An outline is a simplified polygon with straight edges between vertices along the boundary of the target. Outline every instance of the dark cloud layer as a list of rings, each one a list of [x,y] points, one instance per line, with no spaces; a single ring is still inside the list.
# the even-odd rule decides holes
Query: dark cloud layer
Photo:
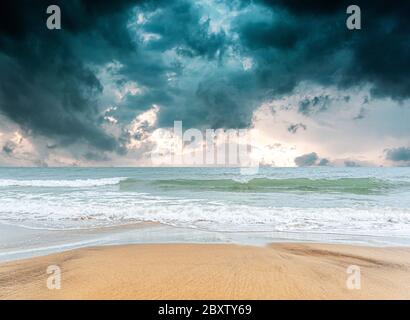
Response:
[[[386,151],[386,159],[389,160],[397,162],[402,161],[410,161],[410,148],[404,147],[399,147],[401,148],[390,149]]]
[[[319,159],[318,155],[314,152],[307,154],[295,158],[294,161],[297,166],[301,167],[312,166],[316,165],[316,164]]]
[[[100,46],[94,50],[106,50],[110,47],[119,47],[124,45],[127,33],[117,38],[114,33],[121,27],[125,30],[125,19],[118,20],[117,13],[130,5],[132,1],[118,1],[110,3],[97,1],[22,1],[3,1],[0,13],[0,90],[0,111],[12,120],[19,124],[29,133],[40,134],[57,139],[62,145],[77,142],[84,142],[103,150],[114,150],[118,148],[115,139],[104,132],[99,125],[97,99],[103,89],[99,80],[86,63],[90,61],[77,42],[88,41],[88,37],[95,37],[94,44]],[[51,31],[46,28],[46,8],[51,4],[60,5],[62,13],[63,30]],[[103,47],[98,41],[103,38],[107,44]],[[107,29],[110,23],[114,24],[112,29]],[[98,37],[91,34],[98,31]],[[119,20],[124,22],[118,26]]]
[[[299,124],[293,124],[289,126],[287,130],[288,130],[288,132],[295,134],[300,129],[306,130],[307,128],[307,126],[302,123],[297,123]]]
[[[292,46],[293,51],[289,58],[284,60],[294,77],[288,80],[296,82],[305,78],[323,82],[327,81],[342,86],[350,86],[368,82],[374,85],[374,95],[386,95],[396,99],[410,98],[410,79],[406,76],[410,70],[410,49],[408,45],[410,38],[410,28],[408,21],[410,14],[410,3],[406,1],[358,0],[353,4],[360,6],[362,14],[362,31],[350,31],[345,27],[346,16],[346,8],[353,2],[347,0],[327,1],[309,0],[305,1],[287,0],[262,0],[259,2],[269,7],[283,12],[279,20],[294,22],[284,29],[288,32],[297,29],[303,29],[301,37],[295,37]],[[278,45],[267,43],[266,47],[277,49]],[[272,23],[272,32],[276,26]]]
[[[261,5],[259,10],[250,7],[231,21],[231,33],[221,30],[216,33],[208,33],[209,19],[201,23],[201,16],[207,16],[207,12],[202,12],[200,7],[179,0],[171,5],[163,6],[161,12],[144,25],[143,30],[160,36],[159,41],[154,41],[148,47],[153,55],[175,47],[179,57],[201,57],[210,62],[218,63],[218,70],[210,71],[204,68],[187,83],[182,83],[177,87],[170,87],[163,83],[154,85],[155,94],[134,99],[138,105],[158,102],[164,105],[160,118],[160,125],[171,125],[174,120],[181,119],[188,126],[227,127],[246,127],[250,125],[253,111],[262,102],[290,92],[302,81],[310,81],[324,85],[334,85],[345,88],[369,84],[373,86],[373,93],[400,100],[410,96],[410,83],[407,75],[410,70],[409,59],[407,17],[410,13],[409,6],[397,1],[390,2],[386,11],[381,1],[359,1],[363,15],[363,31],[349,31],[346,26],[346,7],[351,4],[347,1],[296,1],[255,1]],[[304,101],[299,111],[308,116],[327,109],[330,103],[329,97],[319,96],[311,101]],[[250,57],[254,63],[250,70],[232,69],[227,66],[229,48],[241,57]],[[177,77],[187,75],[183,59],[181,64],[168,70],[176,73]],[[245,1],[240,5],[230,4],[233,9],[244,9],[251,2]],[[379,47],[384,41],[388,41],[389,51],[386,55]]]
[[[320,160],[318,164],[320,166],[327,166],[331,163],[330,162],[328,159],[324,158]]]
[[[124,137],[116,139],[103,130],[101,112],[105,106],[100,101],[106,90],[97,69],[112,61],[118,61],[123,67],[118,73],[117,85],[131,80],[146,88],[143,94],[125,97],[114,114],[122,127],[154,104],[161,105],[158,126],[171,126],[174,120],[183,120],[186,127],[236,128],[251,126],[252,112],[263,102],[290,92],[303,81],[346,88],[371,84],[374,96],[387,96],[399,101],[410,97],[410,23],[410,2],[373,0],[359,0],[354,3],[362,8],[362,31],[351,31],[346,28],[346,9],[351,1],[267,0],[226,2],[226,8],[238,10],[238,14],[229,21],[229,28],[212,28],[215,22],[200,2],[181,0],[172,1],[126,0],[113,1],[81,0],[66,1],[58,0],[2,1],[0,15],[0,113],[17,123],[29,134],[47,136],[63,146],[75,143],[86,143],[99,151],[86,154],[89,159],[105,158],[101,151],[123,152]],[[313,116],[318,112],[327,110],[329,102],[325,95],[302,101],[297,110],[306,116]],[[63,31],[50,31],[45,28],[46,8],[50,3],[61,6]],[[148,17],[145,22],[136,26],[136,10]],[[245,57],[250,58],[253,65],[244,69],[239,62]],[[144,41],[141,36],[155,36],[153,41]],[[303,127],[299,126],[288,130],[294,132]],[[359,113],[357,120],[365,114]]]
[[[16,147],[14,143],[10,142],[8,142],[3,146],[2,151],[8,155],[12,154],[15,148]]]

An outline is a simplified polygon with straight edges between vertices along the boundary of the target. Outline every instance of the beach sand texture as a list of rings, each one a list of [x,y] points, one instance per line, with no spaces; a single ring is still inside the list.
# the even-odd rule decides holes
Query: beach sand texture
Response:
[[[380,248],[342,245],[312,244],[274,244],[264,247],[221,244],[146,244],[84,248],[45,256],[0,264],[0,299],[410,299],[410,248]],[[50,264],[61,267],[61,290],[51,290],[47,288],[47,268]],[[348,290],[346,283],[349,276],[346,269],[351,265],[360,266],[361,280],[361,290]]]

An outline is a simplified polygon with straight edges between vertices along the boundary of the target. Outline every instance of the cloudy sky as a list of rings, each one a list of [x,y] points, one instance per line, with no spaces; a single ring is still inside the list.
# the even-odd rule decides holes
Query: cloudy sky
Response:
[[[169,1],[131,0],[99,1],[95,0],[47,1],[2,1],[0,12],[0,165],[29,166],[125,166],[150,165],[151,151],[170,137],[163,133],[171,130],[175,121],[182,121],[184,129],[241,129],[258,130],[259,137],[256,142],[261,164],[277,166],[405,166],[410,164],[410,2],[373,0],[353,2],[361,7],[363,29],[351,31],[346,28],[346,9],[352,1],[274,0],[181,0]],[[47,30],[46,25],[46,7],[51,4],[60,5],[62,15],[62,30]]]

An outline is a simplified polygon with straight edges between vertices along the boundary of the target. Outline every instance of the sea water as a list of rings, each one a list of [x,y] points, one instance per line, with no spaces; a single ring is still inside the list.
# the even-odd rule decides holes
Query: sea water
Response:
[[[410,237],[410,168],[342,168],[316,167],[312,168],[260,168],[256,175],[241,175],[240,170],[235,168],[0,168],[0,223],[28,228],[44,230],[75,230],[128,225],[140,222],[157,222],[171,226],[222,232],[293,232],[380,236]]]

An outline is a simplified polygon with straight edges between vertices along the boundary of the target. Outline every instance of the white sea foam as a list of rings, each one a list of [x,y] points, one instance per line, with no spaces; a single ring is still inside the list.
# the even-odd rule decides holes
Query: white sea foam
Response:
[[[124,177],[118,177],[116,178],[112,178],[90,179],[56,180],[22,180],[4,179],[0,179],[0,187],[61,187],[76,188],[114,185],[118,184],[122,181],[128,179]]]
[[[210,230],[227,231],[291,231],[354,234],[385,235],[397,234],[410,235],[410,209],[390,207],[377,207],[365,206],[350,208],[337,207],[333,208],[326,208],[264,207],[218,202],[201,199],[185,199],[170,197],[161,197],[138,193],[124,193],[119,197],[117,192],[96,192],[88,191],[61,195],[46,194],[39,197],[23,196],[17,201],[15,197],[4,197],[0,199],[0,220],[26,225],[33,224],[38,227],[61,229],[123,224],[142,221],[152,221],[177,226],[202,228]]]
[[[170,225],[219,231],[265,231],[306,232],[372,235],[397,235],[401,237],[410,237],[410,180],[403,177],[410,176],[410,168],[384,169],[315,168],[309,169],[261,169],[261,174],[251,179],[242,177],[230,169],[205,169],[113,168],[93,169],[65,168],[61,169],[0,169],[0,222],[44,229],[72,229],[119,225],[147,221],[159,222]]]

